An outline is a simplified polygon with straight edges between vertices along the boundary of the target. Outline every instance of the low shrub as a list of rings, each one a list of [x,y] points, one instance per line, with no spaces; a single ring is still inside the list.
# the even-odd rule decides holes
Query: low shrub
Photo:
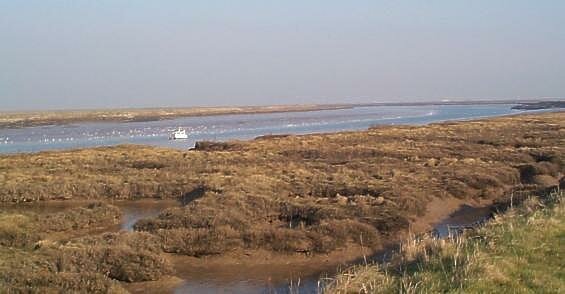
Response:
[[[58,271],[76,273],[86,272],[101,273],[113,279],[121,281],[129,282],[150,281],[157,280],[162,276],[171,272],[172,268],[166,259],[158,254],[142,250],[136,250],[127,246],[80,246],[79,248],[75,242],[74,246],[65,246],[54,249],[51,248],[43,250],[57,250],[54,252],[48,252],[49,255],[55,256]]]
[[[0,216],[0,246],[15,247],[23,248],[24,247],[30,248],[41,239],[39,232],[37,223],[30,216],[19,214],[4,214]]]
[[[90,228],[103,226],[104,227],[119,223],[121,219],[121,212],[118,207],[100,202],[93,202],[84,207],[79,207],[56,213],[41,215],[38,216],[38,222],[41,230],[53,232]]]
[[[109,279],[101,274],[84,272],[80,273],[55,272],[41,271],[32,271],[25,269],[11,269],[13,270],[3,271],[0,277],[0,292],[7,293],[109,293],[124,294],[129,292],[123,288],[116,282]]]
[[[209,229],[197,228],[178,228],[166,230],[159,230],[154,233],[160,237],[164,252],[176,253],[194,256],[198,256],[220,254],[242,245],[240,234],[228,226],[222,226]]]

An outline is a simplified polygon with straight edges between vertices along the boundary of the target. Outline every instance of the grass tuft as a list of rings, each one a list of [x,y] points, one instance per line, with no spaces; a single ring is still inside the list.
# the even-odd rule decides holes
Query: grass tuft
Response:
[[[532,197],[500,214],[483,226],[463,234],[446,239],[437,239],[427,236],[410,239],[402,244],[400,249],[388,263],[352,267],[326,282],[326,293],[436,293],[441,292],[478,293],[559,293],[565,290],[565,272],[561,258],[565,253],[564,239],[565,225],[565,207],[563,191],[557,190],[542,198]]]

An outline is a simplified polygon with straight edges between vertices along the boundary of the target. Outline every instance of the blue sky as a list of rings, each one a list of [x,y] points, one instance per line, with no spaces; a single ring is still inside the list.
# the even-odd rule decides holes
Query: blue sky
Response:
[[[84,0],[62,1],[0,1],[0,110],[33,109],[270,104],[437,100],[448,98],[467,99],[565,97],[565,1],[316,1],[160,1]]]

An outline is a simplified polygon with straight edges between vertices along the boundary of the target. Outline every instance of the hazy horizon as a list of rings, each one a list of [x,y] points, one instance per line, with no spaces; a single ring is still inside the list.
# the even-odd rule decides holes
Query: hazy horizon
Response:
[[[68,1],[5,1],[0,4],[0,110],[128,108],[251,105],[438,101],[444,99],[461,100],[563,98],[565,93],[565,2],[559,1],[369,1],[246,1],[242,4],[231,1]]]

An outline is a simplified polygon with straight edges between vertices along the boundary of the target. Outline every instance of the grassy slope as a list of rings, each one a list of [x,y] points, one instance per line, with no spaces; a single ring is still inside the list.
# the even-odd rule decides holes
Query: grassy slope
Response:
[[[435,240],[427,237],[406,242],[399,253],[394,256],[389,264],[360,266],[349,270],[339,275],[329,286],[327,293],[435,293],[440,292],[507,293],[557,293],[565,291],[565,273],[563,257],[565,256],[565,204],[563,200],[565,195],[562,191],[551,195],[549,199],[540,202],[537,198],[532,198],[500,215],[482,227],[463,236],[448,240]]]

